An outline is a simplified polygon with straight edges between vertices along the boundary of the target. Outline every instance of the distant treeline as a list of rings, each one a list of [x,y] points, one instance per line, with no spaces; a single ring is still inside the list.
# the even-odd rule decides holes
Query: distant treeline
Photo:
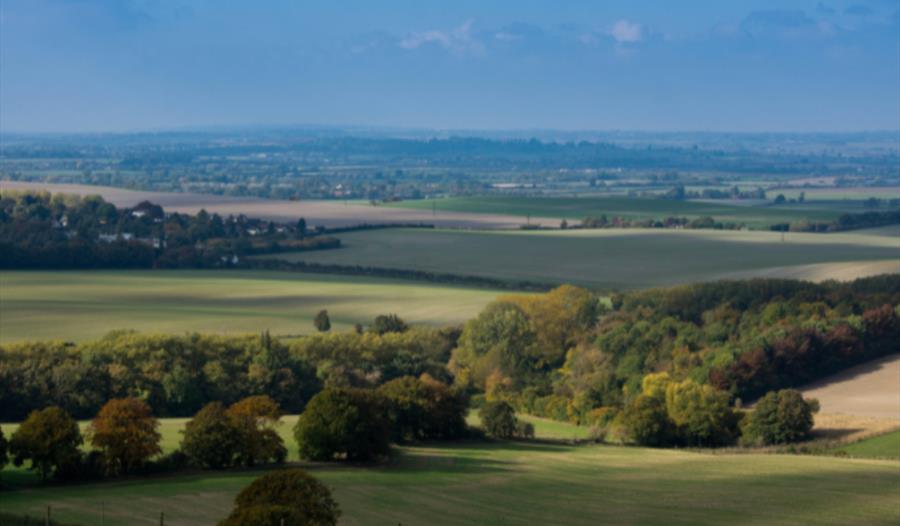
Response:
[[[833,221],[827,222],[816,222],[804,221],[789,223],[781,223],[770,226],[771,230],[778,231],[807,232],[834,232],[872,228],[891,225],[900,224],[900,210],[892,210],[890,211],[872,211],[854,214],[843,214]]]
[[[255,258],[241,263],[242,267],[257,269],[360,276],[415,280],[456,285],[463,285],[505,290],[546,291],[554,288],[555,284],[518,280],[505,280],[479,276],[445,273],[439,273],[419,270],[353,265],[346,265],[298,261],[294,262],[276,258]]]
[[[3,192],[0,196],[0,268],[39,269],[102,268],[198,268],[235,266],[243,256],[291,251],[317,250],[340,247],[340,240],[308,231],[303,218],[294,224],[282,224],[239,216],[222,217],[202,210],[196,215],[168,214],[159,206],[145,201],[132,208],[120,209],[96,196],[82,197],[42,192]]]

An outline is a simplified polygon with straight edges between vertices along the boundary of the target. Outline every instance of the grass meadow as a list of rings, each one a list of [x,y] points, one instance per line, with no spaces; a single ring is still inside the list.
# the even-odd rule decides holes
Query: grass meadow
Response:
[[[680,524],[896,524],[900,517],[900,472],[896,461],[765,454],[710,453],[600,445],[577,446],[563,443],[464,442],[398,448],[390,462],[374,466],[307,464],[303,465],[331,487],[343,512],[342,525],[407,524],[467,525],[472,524],[560,524],[585,525],[603,523]],[[26,482],[24,475],[8,468],[2,476],[15,487],[0,494],[0,508],[10,513],[29,513],[40,517],[50,504],[55,519],[84,524],[104,524],[110,526],[158,524],[160,511],[164,512],[167,525],[206,526],[225,516],[236,493],[262,472],[256,471],[200,472],[103,483],[40,487]],[[565,423],[549,423],[536,419],[537,436],[551,438],[582,432]],[[167,450],[177,442],[183,418],[164,421],[164,440]],[[281,432],[289,434],[293,419],[287,418]]]
[[[840,278],[850,279],[868,273],[900,272],[897,256],[898,240],[889,236],[867,236],[850,233],[830,234],[787,233],[782,242],[780,233],[742,231],[631,229],[549,231],[482,231],[403,229],[342,233],[343,249],[270,256],[290,260],[349,265],[359,265],[473,275],[500,279],[573,284],[604,290],[623,290],[729,278],[743,278],[759,275],[800,279],[828,279],[832,269],[820,265],[841,264]]]
[[[900,429],[892,432],[869,438],[833,449],[833,453],[846,454],[852,457],[863,458],[882,458],[900,460]]]
[[[313,332],[312,319],[319,310],[328,309],[334,330],[348,330],[356,323],[368,324],[377,314],[396,313],[409,322],[437,325],[460,323],[472,317],[501,292],[371,278],[290,273],[199,270],[178,271],[0,271],[0,342],[53,339],[78,340],[97,338],[111,330],[122,329],[167,333],[198,332],[225,333],[256,332],[268,329],[275,335],[289,335]]]

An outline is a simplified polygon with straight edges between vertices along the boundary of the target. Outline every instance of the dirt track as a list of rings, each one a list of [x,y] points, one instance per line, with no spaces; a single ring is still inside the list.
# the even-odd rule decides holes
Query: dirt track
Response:
[[[0,181],[0,190],[36,190],[83,195],[100,195],[106,200],[120,207],[129,207],[146,200],[162,206],[168,211],[195,213],[202,209],[222,215],[239,214],[284,222],[293,221],[303,216],[311,226],[341,227],[361,224],[410,223],[425,223],[443,227],[484,229],[493,228],[517,228],[526,222],[526,218],[518,216],[437,211],[436,215],[426,211],[356,204],[345,204],[340,201],[291,201],[198,194],[136,191],[102,186],[9,181]],[[531,223],[558,227],[559,219],[531,218]]]

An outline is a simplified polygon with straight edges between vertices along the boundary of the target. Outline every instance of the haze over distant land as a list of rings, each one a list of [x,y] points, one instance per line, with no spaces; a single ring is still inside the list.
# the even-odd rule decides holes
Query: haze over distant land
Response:
[[[900,125],[900,4],[895,0],[757,0],[741,2],[667,1],[551,2],[547,1],[499,2],[321,2],[216,2],[212,1],[4,0],[0,6],[0,132],[93,132],[213,126],[320,124],[490,130],[505,129],[613,130],[810,131],[896,130]]]

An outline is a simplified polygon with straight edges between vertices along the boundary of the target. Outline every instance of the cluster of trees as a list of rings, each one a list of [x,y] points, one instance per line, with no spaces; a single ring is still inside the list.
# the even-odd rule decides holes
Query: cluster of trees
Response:
[[[762,200],[766,199],[766,192],[763,188],[759,187],[753,190],[742,190],[736,185],[724,190],[712,188],[708,188],[698,191],[687,190],[683,185],[678,185],[662,195],[662,198],[673,200],[700,199],[753,199]]]
[[[84,197],[43,192],[4,192],[0,196],[0,268],[146,268],[205,267],[234,265],[245,255],[279,252],[336,248],[340,246],[340,240],[309,231],[303,218],[294,224],[282,224],[239,216],[222,217],[202,210],[196,215],[165,213],[161,207],[145,201],[132,208],[119,209],[97,196]]]
[[[326,461],[341,459],[353,461],[367,461],[387,454],[392,442],[400,443],[424,440],[450,440],[464,437],[466,433],[465,415],[468,409],[468,400],[463,392],[451,388],[427,375],[417,378],[409,376],[396,379],[386,383],[377,389],[351,388],[326,388],[312,398],[299,418],[294,430],[301,457],[313,460]]]
[[[162,457],[159,422],[146,402],[137,398],[112,399],[105,404],[91,421],[84,435],[73,417],[60,407],[52,406],[31,412],[7,441],[0,431],[0,470],[7,461],[7,451],[17,467],[26,462],[45,480],[53,477],[63,481],[192,467],[212,469],[285,463],[287,450],[276,428],[280,425],[281,409],[273,399],[263,394],[243,399],[229,406],[217,401],[205,405],[186,423],[179,450]],[[388,382],[376,389],[327,387],[315,395],[303,410],[294,429],[301,457],[321,461],[339,460],[367,461],[386,455],[392,442],[459,439],[467,434],[465,415],[468,409],[468,400],[464,393],[423,374],[422,378],[404,377]],[[86,440],[93,449],[88,453],[81,452]]]
[[[340,387],[376,387],[395,378],[427,374],[446,383],[451,379],[446,366],[460,333],[458,329],[409,328],[396,316],[386,315],[378,318],[368,330],[338,334],[329,332],[298,338],[290,346],[265,332],[259,335],[227,336],[206,334],[166,335],[113,332],[99,340],[76,344],[54,341],[14,343],[0,346],[0,421],[20,421],[32,411],[51,405],[59,406],[77,418],[89,418],[95,414],[107,399],[137,397],[145,400],[159,416],[190,416],[207,403],[217,401],[227,405],[252,395],[269,395],[284,411],[299,413],[308,400],[325,385]]]
[[[134,472],[143,468],[150,458],[160,454],[158,423],[146,403],[134,398],[109,400],[88,426],[84,436],[76,421],[63,409],[53,406],[32,412],[11,436],[8,443],[9,453],[14,464],[18,466],[29,460],[31,469],[38,472],[42,480],[54,477],[61,479],[80,479],[106,475],[114,476]],[[95,449],[85,455],[81,448],[86,440]]]
[[[843,283],[815,283],[765,279],[701,284],[621,294],[603,300],[587,290],[565,285],[544,294],[499,298],[461,328],[410,327],[395,315],[378,316],[369,327],[343,333],[331,333],[326,311],[317,318],[318,334],[297,338],[288,345],[269,336],[153,335],[114,332],[102,340],[75,345],[56,342],[33,342],[0,346],[0,420],[15,421],[53,404],[80,418],[93,416],[108,399],[139,397],[158,415],[189,416],[204,408],[223,434],[236,435],[226,424],[234,403],[253,395],[268,395],[280,409],[294,414],[306,410],[296,432],[309,458],[369,458],[383,453],[388,442],[458,437],[464,428],[461,418],[468,397],[498,413],[495,436],[527,436],[527,430],[504,420],[501,402],[520,412],[623,430],[643,443],[715,446],[734,442],[739,437],[769,436],[764,424],[742,434],[735,406],[773,391],[799,386],[861,362],[895,352],[900,336],[900,275],[884,275]],[[279,459],[278,448],[254,456],[241,451],[229,455],[229,462],[266,462]],[[350,429],[365,429],[377,441],[355,444]],[[348,407],[372,420],[336,419]],[[320,443],[320,427],[327,425],[337,434]]]
[[[843,214],[833,221],[799,221],[791,223],[780,223],[770,226],[771,230],[778,231],[805,232],[834,232],[861,229],[900,224],[900,210],[890,210],[888,211],[869,211],[855,214],[849,213]]]
[[[591,229],[614,228],[676,228],[730,230],[737,230],[745,227],[744,223],[716,221],[712,216],[704,216],[693,218],[671,216],[664,219],[640,218],[629,218],[618,216],[609,218],[604,214],[598,217],[585,217],[577,228]],[[568,225],[564,228],[574,228]]]

